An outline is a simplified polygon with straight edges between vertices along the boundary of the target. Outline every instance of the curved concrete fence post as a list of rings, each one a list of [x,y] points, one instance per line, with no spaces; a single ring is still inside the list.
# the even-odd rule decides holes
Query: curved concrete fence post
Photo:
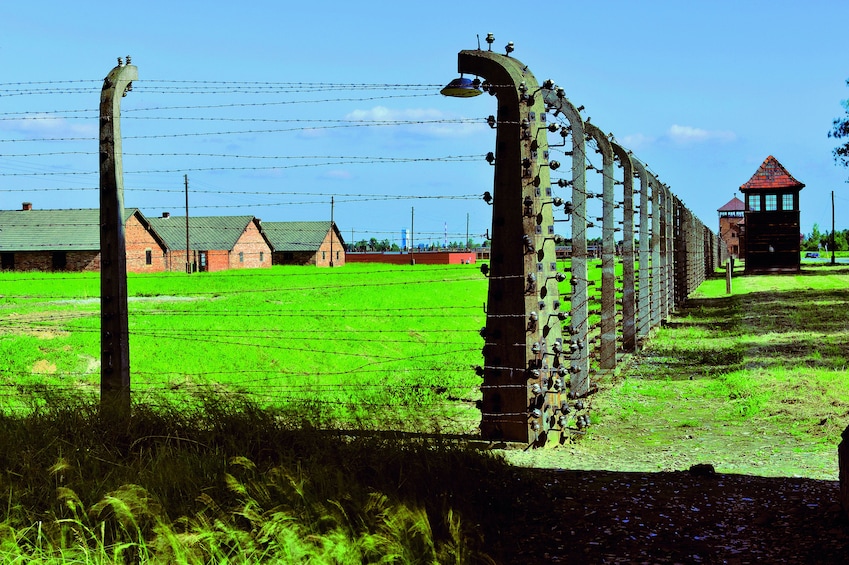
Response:
[[[461,51],[458,55],[458,71],[485,78],[484,89],[497,98],[498,103],[492,203],[493,212],[486,326],[484,332],[481,435],[486,439],[513,441],[538,445],[545,442],[567,392],[561,373],[569,374],[565,367],[568,362],[561,333],[560,303],[553,217],[553,200],[549,170],[556,165],[549,160],[545,103],[536,79],[524,64],[512,57],[478,49]]]
[[[650,278],[649,278],[651,218],[649,206],[649,195],[651,188],[648,174],[642,162],[632,156],[631,162],[640,180],[639,233],[637,292],[637,336],[639,340],[646,337],[651,329],[650,306]]]
[[[661,259],[662,240],[666,238],[661,226],[665,223],[665,215],[666,211],[664,193],[661,183],[652,175],[650,176],[652,189],[651,200],[652,204],[651,223],[651,302],[650,327],[654,328],[660,325],[661,315],[661,303],[665,300],[662,291],[662,284],[666,279],[666,271]]]
[[[608,138],[595,124],[585,122],[585,131],[595,141],[602,156],[602,198],[603,202],[602,221],[602,251],[601,255],[602,281],[601,295],[602,299],[600,330],[599,365],[600,369],[614,369],[616,365],[616,304],[615,269],[614,172],[614,156],[612,146]]]
[[[130,375],[126,269],[126,244],[124,230],[124,211],[122,149],[120,126],[120,101],[132,88],[132,81],[138,78],[137,66],[131,65],[129,55],[125,65],[119,57],[118,65],[109,72],[103,83],[100,101],[100,132],[99,136],[100,178],[101,328],[101,411],[108,420],[126,420],[130,414]]]
[[[623,188],[622,253],[623,274],[622,289],[622,347],[624,352],[634,352],[636,348],[635,259],[634,236],[634,200],[633,189],[634,169],[631,158],[627,151],[614,141],[612,145],[613,151],[623,170]]]
[[[547,106],[554,110],[555,115],[562,113],[570,125],[572,142],[572,228],[571,279],[572,291],[569,330],[570,336],[571,364],[569,370],[571,374],[571,386],[570,395],[574,398],[586,396],[590,389],[588,339],[588,292],[586,190],[586,155],[584,123],[577,108],[566,98],[563,88],[553,87],[543,91]]]

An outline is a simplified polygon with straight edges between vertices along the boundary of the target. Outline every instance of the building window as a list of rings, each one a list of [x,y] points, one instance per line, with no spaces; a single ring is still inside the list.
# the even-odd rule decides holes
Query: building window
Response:
[[[782,194],[782,210],[791,211],[795,209],[794,204],[794,198],[793,194]]]
[[[239,261],[240,263],[244,263],[244,252],[239,252]]]
[[[777,194],[765,194],[765,211],[777,211]]]
[[[2,270],[14,270],[14,253],[2,253]]]
[[[748,194],[747,197],[747,203],[749,211],[760,211],[761,208],[760,203],[761,205],[760,198],[760,194]]]
[[[326,252],[324,251],[322,251],[322,260],[326,260]]]
[[[336,260],[339,260],[340,256],[340,251],[336,251]]]
[[[145,264],[148,265],[152,265],[152,250],[150,249],[146,249],[145,252]]]
[[[259,259],[260,263],[264,262],[264,252],[260,251],[259,254]]]

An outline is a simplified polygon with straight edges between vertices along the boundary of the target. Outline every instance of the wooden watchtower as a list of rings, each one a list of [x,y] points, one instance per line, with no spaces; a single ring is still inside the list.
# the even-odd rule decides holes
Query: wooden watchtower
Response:
[[[761,165],[757,171],[740,189],[744,195],[745,207],[744,217],[745,259],[745,273],[782,272],[798,272],[800,268],[800,221],[799,192],[805,185],[794,178],[771,154]]]
[[[728,255],[736,259],[742,257],[744,252],[741,246],[741,237],[740,235],[744,218],[745,206],[744,202],[735,195],[730,201],[718,209],[719,219],[719,235],[723,242],[727,247]]]

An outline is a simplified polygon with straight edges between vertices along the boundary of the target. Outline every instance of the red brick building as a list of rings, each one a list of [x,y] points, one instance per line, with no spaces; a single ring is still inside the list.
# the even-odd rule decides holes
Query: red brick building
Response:
[[[29,271],[100,271],[100,209],[35,210],[30,203],[24,203],[21,210],[0,211],[0,266],[4,270]],[[165,270],[165,243],[151,230],[149,222],[137,208],[127,208],[124,215],[126,245],[127,249],[127,270],[133,272],[156,272]]]
[[[254,268],[269,268],[272,264],[272,251],[269,242],[261,228],[260,220],[252,216],[226,216],[188,217],[188,238],[189,260],[193,270],[210,272],[231,269]],[[187,243],[187,225],[185,216],[179,217],[164,213],[161,217],[149,219],[152,229],[165,243],[165,269],[172,271],[185,271],[187,263],[186,257]]]
[[[273,265],[290,265],[343,266],[346,261],[345,243],[336,224],[329,221],[294,221],[292,222],[263,222],[261,226],[272,247],[273,253]]]
[[[740,234],[744,221],[745,203],[735,196],[730,201],[718,209],[719,219],[719,235],[722,241],[726,244],[728,255],[736,259],[742,257],[744,252],[741,246],[741,241]]]
[[[371,263],[410,264],[428,265],[475,264],[477,260],[477,251],[417,251],[412,254],[408,252],[357,252],[348,254],[348,261],[352,263]]]
[[[739,187],[744,195],[745,204],[744,221],[745,271],[749,273],[772,272],[798,272],[800,268],[800,221],[799,192],[805,185],[794,178],[771,154],[765,160],[750,180]]]

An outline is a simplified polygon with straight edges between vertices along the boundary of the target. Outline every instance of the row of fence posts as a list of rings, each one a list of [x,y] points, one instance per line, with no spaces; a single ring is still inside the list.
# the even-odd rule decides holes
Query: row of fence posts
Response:
[[[462,50],[458,56],[458,71],[484,78],[482,89],[498,99],[498,113],[488,121],[496,128],[490,264],[482,269],[489,278],[486,311],[486,327],[482,328],[484,364],[476,369],[482,378],[481,431],[483,439],[542,445],[556,436],[560,442],[584,432],[590,422],[590,397],[597,389],[594,378],[617,368],[617,354],[635,352],[652,329],[660,325],[715,269],[722,256],[718,238],[645,165],[586,118],[551,80],[540,85],[524,64],[509,55],[495,53],[490,50]],[[590,290],[595,278],[588,276],[587,229],[597,226],[587,215],[587,198],[602,199],[600,307]],[[561,206],[571,224],[571,259],[568,267],[558,272],[555,250],[555,208]],[[551,159],[547,136],[559,130],[565,144],[570,137],[571,176],[553,181],[552,173],[560,164]],[[602,193],[587,191],[587,170],[595,170],[602,174]],[[587,142],[594,143],[603,160],[601,170],[587,162]],[[622,232],[622,277],[616,282],[616,232]],[[571,200],[555,195],[552,187],[571,188]],[[623,201],[615,201],[614,185],[623,186]],[[622,208],[621,228],[617,224],[613,210]],[[568,126],[549,122],[549,117],[566,119]],[[558,287],[558,283],[570,284],[568,290]],[[617,165],[623,180],[616,180]],[[561,301],[568,296],[569,308]]]
[[[496,145],[492,232],[486,323],[482,329],[484,365],[477,370],[483,378],[481,434],[484,439],[544,444],[554,432],[562,439],[583,431],[590,423],[588,397],[597,389],[590,376],[616,369],[618,352],[631,352],[716,268],[715,259],[723,260],[716,236],[635,157],[583,117],[561,89],[548,80],[541,87],[526,66],[513,57],[479,49],[459,52],[459,71],[485,77],[484,89],[497,98]],[[112,420],[122,420],[130,415],[130,383],[123,217],[123,190],[120,125],[120,98],[127,94],[138,75],[128,56],[104,80],[100,105],[101,281],[101,407]],[[602,199],[601,306],[590,311],[590,287],[595,283],[588,275],[587,229],[595,225],[587,218],[587,197]],[[571,136],[571,178],[556,181],[559,188],[571,187],[570,202],[554,195],[551,174],[560,165],[549,157],[547,131],[558,132],[557,124],[546,122],[548,113],[564,116],[570,125],[559,127],[564,143]],[[562,206],[571,226],[571,261],[567,273],[558,270],[555,246],[558,242],[553,209]],[[602,194],[587,192],[587,172],[586,143],[593,140],[602,156]],[[623,232],[621,288],[615,279],[615,233]],[[615,202],[614,185],[623,184],[623,201]],[[613,209],[622,207],[622,228],[617,228]],[[623,171],[622,182],[614,180],[616,162]],[[561,293],[558,283],[568,281],[572,291]],[[568,311],[560,300],[564,296],[571,298]]]

